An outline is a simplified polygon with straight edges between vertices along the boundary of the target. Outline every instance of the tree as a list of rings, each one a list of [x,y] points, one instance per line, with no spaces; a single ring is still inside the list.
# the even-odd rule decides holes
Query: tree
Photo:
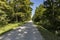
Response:
[[[21,15],[21,12],[24,16],[24,19],[21,20],[28,20],[28,19],[31,15],[32,8],[30,7],[31,3],[30,0],[22,0],[24,1],[20,0],[15,0],[17,1],[13,0],[13,2],[11,1],[9,2],[9,6],[10,4],[13,9],[14,13],[15,14],[19,14],[20,13]],[[21,16],[20,18],[16,15],[15,16],[13,19],[15,18],[17,22],[19,18],[20,20]],[[29,16],[29,17],[26,16],[30,15]]]
[[[60,20],[58,17],[59,15],[60,17],[60,12],[56,10],[60,10],[59,5],[59,3],[60,5],[59,0],[47,0],[44,2],[45,8],[47,8],[46,14],[44,14],[48,17],[46,17],[49,21],[51,25],[50,27],[52,28],[49,28],[55,31],[58,30],[58,29],[60,25],[59,26],[60,22],[59,20]]]
[[[29,19],[31,15],[32,8],[30,7],[32,5],[32,2],[30,2],[30,0],[24,0],[22,1],[22,0],[0,0],[0,14],[2,15],[0,16],[1,21],[0,22],[7,24],[6,23],[14,23],[14,22],[20,22],[20,21],[23,22],[31,19]],[[3,18],[4,22],[2,21]],[[7,22],[5,23],[5,22]]]
[[[58,0],[48,0],[44,1],[43,7],[41,8],[41,4],[40,7],[37,8],[35,14],[33,18],[36,23],[37,21],[39,25],[47,29],[52,32],[52,30],[55,34],[55,30],[56,31],[60,29],[60,24],[59,26],[60,22],[60,1]],[[43,9],[42,8],[45,9],[44,11],[41,10]],[[41,15],[41,13],[42,11],[42,14],[44,15]],[[41,11],[39,11],[40,9]]]
[[[43,7],[45,6],[41,4],[40,6],[36,8],[35,13],[33,17],[33,21],[35,22],[40,22],[42,16],[43,16],[45,10],[47,10]],[[38,23],[38,24],[39,24],[40,23]]]
[[[7,13],[12,13],[11,8],[10,6],[6,4],[5,0],[2,1],[0,0],[0,24],[7,24],[8,22],[8,16],[9,14]],[[8,15],[7,16],[7,14],[8,14]]]

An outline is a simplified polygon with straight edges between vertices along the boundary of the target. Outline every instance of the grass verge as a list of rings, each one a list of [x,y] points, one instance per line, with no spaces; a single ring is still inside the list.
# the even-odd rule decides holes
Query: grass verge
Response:
[[[19,26],[23,25],[25,23],[19,22],[21,23],[14,23],[3,26],[5,27],[0,27],[0,35],[1,35],[9,31],[18,27]]]
[[[42,35],[45,39],[46,40],[60,40],[60,39],[58,39],[57,35],[54,34],[50,32],[46,29],[40,26],[37,27],[39,31],[40,31]]]

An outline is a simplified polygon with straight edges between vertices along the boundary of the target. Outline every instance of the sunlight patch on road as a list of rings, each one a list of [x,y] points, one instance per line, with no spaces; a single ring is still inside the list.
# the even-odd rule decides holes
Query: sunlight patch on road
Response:
[[[25,29],[27,27],[20,27],[21,29]]]
[[[33,32],[34,35],[36,32]]]
[[[26,30],[24,33],[25,34],[27,34]]]
[[[35,27],[37,27],[37,25],[32,25]]]
[[[3,37],[0,37],[0,39],[3,39]]]
[[[23,30],[20,29],[17,31],[21,32]]]
[[[28,21],[31,22],[32,22],[32,20]]]
[[[12,34],[10,33],[6,35],[10,36]]]

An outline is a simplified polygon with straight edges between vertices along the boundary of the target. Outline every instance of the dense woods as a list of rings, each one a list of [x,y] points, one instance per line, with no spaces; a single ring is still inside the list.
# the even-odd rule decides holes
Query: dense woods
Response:
[[[35,11],[35,15],[33,16],[33,20],[35,24],[37,24],[41,26],[54,33],[57,34],[57,33],[60,34],[59,31],[60,33],[60,0],[45,0],[43,4],[42,4],[38,7],[37,7]]]
[[[7,31],[13,29],[16,25],[21,26],[19,25],[20,23],[22,26],[23,22],[25,22],[31,20],[31,16],[32,15],[31,12],[32,12],[32,7],[31,7],[33,4],[30,0],[0,0],[0,30],[1,31],[0,34],[1,34]],[[38,7],[37,6],[35,12],[34,16],[32,18],[33,21],[36,24],[48,30],[49,31],[52,32],[52,33],[60,35],[60,0],[44,0],[43,4],[41,4]],[[9,25],[12,25],[11,27]],[[41,30],[45,32],[44,30]],[[15,25],[13,26],[13,25]],[[12,28],[13,27],[13,28]],[[42,29],[42,28],[41,28]]]
[[[18,29],[18,31],[20,31],[20,29],[21,29],[21,32],[19,33],[19,36],[20,36],[20,34],[24,30],[24,32],[23,32],[24,35],[25,29],[27,30],[28,29],[28,31],[25,32],[28,33],[29,35],[28,35],[29,37],[28,38],[34,35],[35,35],[35,31],[37,30],[33,29],[35,27],[35,25],[37,25],[36,27],[38,30],[37,31],[40,32],[43,38],[46,40],[60,40],[60,0],[43,0],[43,3],[38,6],[39,3],[34,0],[34,1],[31,1],[31,0],[0,0],[0,35],[3,35],[5,32],[7,35],[10,35],[6,33],[7,32],[11,31],[12,29],[15,30]],[[30,27],[32,27],[33,30],[32,31],[31,30],[29,30]],[[32,35],[31,36],[29,36],[30,34],[29,33],[31,32]],[[25,24],[22,28],[22,25]],[[28,26],[25,28],[25,25]],[[36,13],[33,15],[34,12]],[[38,4],[36,5],[36,3]],[[25,23],[27,23],[26,25]],[[39,35],[38,33],[37,35]],[[35,9],[36,6],[36,9]],[[29,28],[26,28],[29,27]],[[1,37],[0,37],[1,40]],[[35,4],[33,5],[33,4]],[[32,11],[32,10],[34,10]],[[33,24],[33,23],[35,23]],[[36,24],[34,25],[34,24]],[[34,32],[33,31],[34,30]],[[28,32],[28,31],[30,31]],[[37,39],[39,39],[37,38]],[[34,40],[36,40],[34,39]],[[39,0],[38,0],[39,1]],[[35,2],[36,2],[36,3]],[[35,11],[34,11],[35,10]],[[32,18],[31,17],[32,17]],[[28,21],[29,21],[29,22]],[[33,22],[32,21],[33,21]],[[28,23],[27,22],[28,22]],[[31,26],[30,26],[31,25]],[[21,27],[21,28],[20,27]],[[37,33],[37,32],[36,32]],[[22,35],[22,34],[21,34]],[[14,35],[13,35],[14,36]],[[25,36],[24,37],[25,37]],[[40,39],[39,40],[40,40]]]
[[[0,0],[0,26],[5,25],[10,23],[21,22],[27,21],[31,19],[31,14],[32,8],[30,7],[33,3],[29,1],[31,0],[22,0],[24,1],[20,0]]]

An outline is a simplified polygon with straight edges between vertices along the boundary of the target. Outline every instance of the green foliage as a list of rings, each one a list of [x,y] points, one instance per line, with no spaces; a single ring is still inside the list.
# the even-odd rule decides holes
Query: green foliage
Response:
[[[24,1],[20,0],[0,0],[0,25],[2,25],[10,23],[18,22],[23,21],[23,22],[29,20],[30,20],[31,16],[32,7],[31,9],[30,5],[32,5],[32,1],[31,3],[30,0],[22,0]]]
[[[47,9],[43,8],[45,6],[41,5],[40,6],[36,8],[35,13],[34,17],[33,15],[33,20],[36,20],[34,21],[39,22],[43,14],[43,12]]]
[[[10,24],[3,26],[5,27],[0,27],[0,35],[3,34],[3,33],[15,28],[19,25],[21,24],[18,23],[13,23],[15,24]]]
[[[58,34],[55,32],[60,30],[60,4],[59,6],[60,2],[59,0],[47,0],[45,1],[44,2],[44,6],[43,4],[36,8],[35,15],[33,17],[33,21],[37,24],[47,29],[52,32]]]
[[[53,30],[55,33],[56,29],[58,31],[60,27],[59,23],[60,25],[60,23],[59,19],[60,20],[58,17],[59,16],[60,16],[60,6],[59,8],[60,5],[57,4],[60,4],[59,1],[60,0],[54,0],[56,1],[52,0],[50,1],[48,0],[44,2],[45,8],[47,9],[45,14],[43,14],[47,17],[45,18],[49,20],[49,26],[48,26],[51,31]],[[58,9],[59,11],[57,11]],[[48,5],[49,5],[49,6],[48,7]]]
[[[1,4],[0,9],[0,23],[1,25],[0,26],[4,24],[4,26],[7,22],[6,18],[7,14],[6,16],[5,11],[3,11],[4,7],[3,9],[2,4],[3,4],[5,3],[0,1],[0,6]]]
[[[60,40],[57,35],[54,34],[43,27],[41,26],[37,26],[38,30],[42,33],[41,34],[45,40]]]

